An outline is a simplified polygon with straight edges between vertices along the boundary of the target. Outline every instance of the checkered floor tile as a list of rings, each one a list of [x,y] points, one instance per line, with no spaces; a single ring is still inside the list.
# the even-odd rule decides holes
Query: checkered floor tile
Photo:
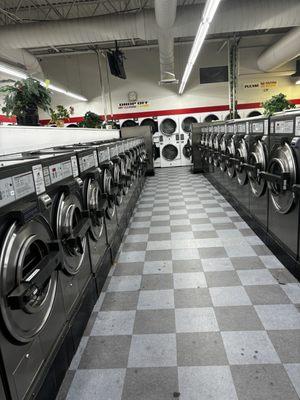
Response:
[[[211,399],[216,400],[298,400],[300,395],[300,285],[261,241],[230,205],[203,176],[191,174],[186,167],[156,170],[156,176],[148,179],[124,238],[118,260],[106,282],[104,291],[100,297],[58,396],[58,400],[164,400],[176,398],[183,400]]]

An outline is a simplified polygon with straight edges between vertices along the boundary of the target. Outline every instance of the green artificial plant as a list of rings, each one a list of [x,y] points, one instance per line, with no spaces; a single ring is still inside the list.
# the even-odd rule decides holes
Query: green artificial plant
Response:
[[[91,128],[99,128],[102,126],[103,122],[103,121],[100,116],[95,113],[89,111],[85,113],[83,120],[79,124],[80,127]]]
[[[48,112],[51,101],[51,92],[37,80],[29,77],[25,79],[17,81],[10,85],[6,85],[0,88],[0,93],[4,94],[4,105],[1,110],[8,116],[16,116],[18,125],[38,125],[39,123],[38,108]]]
[[[58,126],[62,126],[64,125],[64,121],[65,119],[69,119],[70,115],[67,109],[62,105],[57,105],[55,109],[50,108],[50,114],[51,118],[50,123],[56,124]]]
[[[271,99],[267,100],[261,104],[264,109],[264,114],[269,116],[277,112],[283,111],[288,109],[292,109],[295,108],[295,104],[292,103],[288,101],[285,95],[281,93],[278,94],[271,97]]]

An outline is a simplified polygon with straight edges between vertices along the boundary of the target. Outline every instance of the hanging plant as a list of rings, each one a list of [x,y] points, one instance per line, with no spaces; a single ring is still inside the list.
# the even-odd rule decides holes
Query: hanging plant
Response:
[[[264,114],[268,116],[273,115],[274,113],[286,110],[295,108],[295,104],[292,103],[288,101],[285,95],[281,93],[278,94],[271,97],[272,98],[262,103],[262,107],[264,108]]]
[[[55,109],[50,108],[50,113],[51,119],[49,123],[51,124],[55,124],[58,127],[63,127],[66,119],[69,119],[70,115],[67,109],[62,105],[57,105]]]
[[[29,78],[17,81],[10,85],[6,85],[0,88],[0,93],[5,94],[4,101],[4,107],[2,107],[2,111],[8,116],[16,116],[18,125],[39,125],[38,107],[48,113],[51,102],[51,92],[38,81],[32,78]]]

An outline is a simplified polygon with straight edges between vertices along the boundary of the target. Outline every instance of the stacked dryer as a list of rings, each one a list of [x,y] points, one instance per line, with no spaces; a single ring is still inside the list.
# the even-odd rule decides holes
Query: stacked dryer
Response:
[[[164,117],[158,117],[158,124],[160,136],[161,165],[161,167],[170,167],[181,166],[181,158],[180,139],[179,124],[179,120],[178,116],[166,116]]]
[[[181,161],[181,165],[184,166],[188,166],[192,164],[191,157],[192,149],[191,145],[192,137],[192,125],[197,123],[200,122],[196,117],[197,116],[189,115],[182,115],[179,117],[180,133],[180,141]]]

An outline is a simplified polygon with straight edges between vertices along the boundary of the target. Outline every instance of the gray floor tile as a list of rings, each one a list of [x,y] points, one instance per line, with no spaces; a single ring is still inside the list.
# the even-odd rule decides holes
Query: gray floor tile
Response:
[[[141,286],[141,290],[156,290],[173,289],[174,285],[173,284],[173,275],[171,274],[152,274],[150,275],[144,275],[142,278]]]
[[[143,272],[143,262],[142,262],[122,263],[118,262],[115,267],[113,275],[116,276],[121,276],[126,275],[124,276],[133,275],[141,275]]]
[[[122,396],[122,400],[166,400],[174,398],[174,393],[178,393],[178,384],[177,367],[162,367],[160,368],[131,368],[127,369]]]
[[[261,256],[260,257],[261,261],[263,262],[266,267],[270,269],[274,269],[283,268],[283,266],[281,262],[273,255],[263,255]]]
[[[300,364],[285,364],[284,366],[292,383],[293,383],[295,389],[300,399],[300,382],[299,378],[300,374]]]
[[[144,264],[143,274],[145,275],[152,274],[170,274],[173,272],[172,261],[146,261]]]
[[[239,400],[298,400],[298,397],[282,365],[240,365],[238,366],[231,366],[231,370]]]
[[[83,337],[82,337],[76,352],[69,367],[69,370],[77,370],[83,354],[87,345],[89,338],[90,337],[85,336]]]
[[[149,232],[149,228],[134,228],[130,227],[128,231],[128,235],[127,237],[132,235],[136,235],[138,236],[143,235],[147,235]]]
[[[269,271],[270,270],[264,269],[261,269],[257,270],[242,270],[237,272],[238,275],[243,285],[246,286],[269,285],[276,284],[277,282]]]
[[[268,335],[274,346],[280,358],[282,363],[300,363],[300,330],[282,330],[278,331],[268,331]]]
[[[151,261],[172,260],[172,254],[171,250],[154,250],[150,251],[146,251],[146,256],[145,261]]]
[[[273,330],[296,329],[300,329],[300,313],[293,304],[279,304],[277,305],[256,305],[255,308],[266,330]]]
[[[245,270],[256,269],[262,269],[266,267],[259,257],[253,256],[249,256],[251,257],[235,257],[231,258],[231,261],[233,265],[236,270],[242,270],[247,269]]]
[[[175,309],[176,331],[177,333],[192,332],[210,332],[219,330],[218,324],[215,315],[213,307],[203,307],[201,308],[183,308]]]
[[[104,311],[121,311],[136,310],[138,301],[139,293],[138,291],[134,291],[132,292],[129,291],[125,292],[107,292],[105,295],[104,300],[102,304],[101,310]]]
[[[283,304],[290,303],[290,301],[280,285],[261,285],[257,286],[249,286],[245,287],[246,292],[251,300],[252,304],[256,305],[277,304]]]
[[[100,336],[90,337],[81,357],[79,365],[79,369],[98,369],[121,368],[126,368],[127,366],[131,340],[131,336],[124,335],[120,336],[115,335],[113,336]]]
[[[134,275],[130,276],[115,276],[111,277],[107,290],[109,292],[129,291],[133,291],[141,289],[140,288],[141,280],[141,276],[139,275]]]
[[[179,387],[179,392],[181,393],[180,400],[198,400],[202,399],[219,400],[238,400],[232,378],[229,366],[199,366],[197,367],[178,367]]]
[[[222,338],[219,332],[206,332],[202,333],[177,333],[177,354],[178,366],[191,366],[214,365],[226,365],[228,362],[223,343]]]
[[[143,262],[145,259],[145,251],[127,251],[125,252],[121,252],[118,259],[118,262],[122,263],[139,262]]]
[[[202,259],[203,270],[206,272],[228,271],[233,270],[234,269],[230,258],[211,258],[209,259]]]
[[[171,232],[187,232],[192,231],[192,229],[191,225],[181,225],[179,226],[171,226],[170,229],[171,227]]]
[[[147,246],[147,243],[145,242],[133,242],[129,243],[124,243],[122,246],[122,252],[128,252],[141,251],[145,251]]]
[[[90,370],[77,370],[74,377],[68,393],[67,400],[121,400],[123,384],[124,382],[126,369],[92,369]]]
[[[284,285],[290,283],[298,283],[297,279],[286,269],[285,268],[282,268],[278,269],[270,269],[270,271],[273,276],[277,281],[279,284]]]
[[[214,307],[221,306],[234,306],[251,305],[251,302],[245,290],[242,286],[237,286],[233,287],[216,287],[208,288],[213,302]]]
[[[202,248],[198,249],[200,257],[200,259],[215,258],[223,258],[228,257],[227,253],[224,247],[212,247],[208,248]]]
[[[135,317],[135,311],[131,310],[132,311],[100,311],[95,321],[91,334],[92,336],[117,335],[129,335],[133,333],[133,329]]]
[[[282,285],[282,288],[293,304],[300,304],[300,284],[298,283],[287,283],[286,285]]]
[[[217,287],[236,286],[240,286],[241,282],[236,272],[237,271],[219,271],[217,272],[205,272],[206,279],[207,281],[208,287]]]
[[[174,273],[173,275],[174,283],[174,287],[175,289],[179,289],[196,288],[207,287],[205,276],[203,272],[193,272],[191,273]]]
[[[176,273],[181,273],[198,272],[202,272],[202,265],[200,260],[175,260],[171,263],[173,263],[173,272]]]
[[[172,252],[172,260],[198,260],[199,258],[199,253],[197,249],[196,248],[192,249],[191,248],[189,249],[173,249]]]
[[[149,236],[149,240],[150,242],[155,241],[169,241],[171,240],[171,236],[170,232],[167,232],[163,233],[150,233]]]
[[[145,334],[143,335],[133,335],[130,350],[128,363],[128,367],[132,368],[133,367],[137,368],[142,367],[162,367],[177,366],[176,339],[176,334]]]
[[[208,307],[212,306],[212,301],[209,292],[207,288],[197,288],[193,289],[182,289],[174,290],[175,308],[191,308]]]
[[[147,243],[148,238],[148,234],[128,234],[125,241],[125,245],[126,244],[132,243],[130,244],[137,243]],[[130,230],[129,231],[130,233]]]
[[[86,326],[84,331],[83,336],[90,336],[92,328],[93,328],[95,321],[99,313],[94,311],[90,316],[89,320]]]
[[[230,365],[262,364],[280,363],[280,360],[273,345],[265,331],[228,331],[226,332],[221,332],[225,348]]]
[[[69,370],[67,371],[61,386],[58,393],[56,397],[56,400],[66,400],[66,398],[68,394],[69,389],[75,375],[75,371],[71,370]]]
[[[147,246],[147,251],[163,250],[167,250],[171,249],[171,241],[169,240],[159,240],[157,241],[148,241]]]
[[[236,229],[236,227],[233,223],[229,222],[225,223],[214,223],[213,225],[215,230],[225,230],[230,229],[228,230]]]
[[[145,291],[140,291],[137,309],[139,310],[148,309],[170,309],[174,308],[174,290],[143,290]]]
[[[134,327],[134,334],[146,334],[169,333],[175,333],[176,329],[175,328],[175,314],[174,310],[164,310],[138,310],[136,314],[135,322]]]
[[[228,307],[215,307],[215,313],[219,327],[221,331],[244,331],[259,330],[263,330],[264,328],[253,306],[232,306]]]

